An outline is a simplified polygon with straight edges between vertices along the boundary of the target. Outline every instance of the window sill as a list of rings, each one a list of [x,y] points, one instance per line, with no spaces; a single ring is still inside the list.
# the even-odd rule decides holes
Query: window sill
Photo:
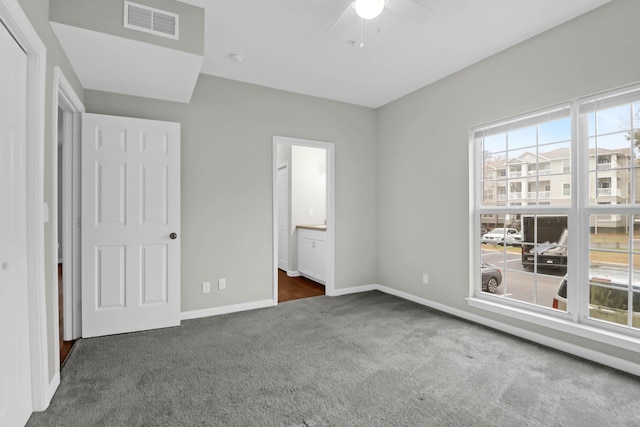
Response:
[[[609,345],[633,352],[640,353],[640,339],[622,334],[563,319],[557,317],[535,312],[518,307],[508,306],[504,304],[477,297],[471,297],[466,299],[469,306],[475,308],[530,323],[536,326],[540,326]]]

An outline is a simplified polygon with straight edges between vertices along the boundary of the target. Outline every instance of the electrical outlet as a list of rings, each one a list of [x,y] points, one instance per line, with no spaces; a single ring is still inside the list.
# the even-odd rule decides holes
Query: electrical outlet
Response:
[[[427,273],[423,273],[422,280],[424,285],[429,284],[429,275]]]
[[[219,290],[223,290],[226,289],[226,278],[221,278],[219,279],[218,280],[218,288]]]
[[[207,281],[203,282],[202,283],[202,292],[203,294],[210,293],[211,291],[211,282]]]

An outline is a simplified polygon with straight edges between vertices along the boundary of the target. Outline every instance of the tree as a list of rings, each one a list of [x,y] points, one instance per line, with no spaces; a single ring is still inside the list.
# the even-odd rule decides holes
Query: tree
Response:
[[[635,130],[633,133],[633,139],[634,147],[636,151],[636,153],[640,155],[640,130]],[[626,140],[630,142],[632,139],[631,131],[628,131],[626,137],[625,135]]]
[[[632,133],[630,129],[625,136],[625,139],[629,142],[633,141],[633,145],[635,150],[636,158],[636,163],[638,163],[640,158],[640,129],[635,129],[632,136]],[[637,110],[634,115],[634,122],[640,122],[640,110]]]

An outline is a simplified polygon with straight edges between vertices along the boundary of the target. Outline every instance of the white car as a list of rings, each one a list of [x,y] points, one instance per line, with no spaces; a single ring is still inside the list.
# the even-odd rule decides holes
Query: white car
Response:
[[[514,228],[496,228],[481,236],[481,243],[498,244],[502,244],[503,241],[506,241],[508,245],[518,234],[518,230]]]
[[[522,244],[522,234],[520,230],[518,233],[514,234],[507,234],[502,242],[498,242],[497,244],[499,245],[516,246],[521,246]]]

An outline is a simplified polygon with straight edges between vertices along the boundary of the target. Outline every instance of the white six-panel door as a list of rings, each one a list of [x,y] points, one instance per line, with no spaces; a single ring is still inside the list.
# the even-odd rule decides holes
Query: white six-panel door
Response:
[[[91,114],[83,114],[82,149],[82,326],[83,338],[180,325],[180,124],[139,119]]]
[[[27,56],[0,22],[0,248],[0,343],[0,419],[0,426],[24,425],[32,412],[31,377],[29,335],[29,316],[28,295],[26,197],[26,134]]]

